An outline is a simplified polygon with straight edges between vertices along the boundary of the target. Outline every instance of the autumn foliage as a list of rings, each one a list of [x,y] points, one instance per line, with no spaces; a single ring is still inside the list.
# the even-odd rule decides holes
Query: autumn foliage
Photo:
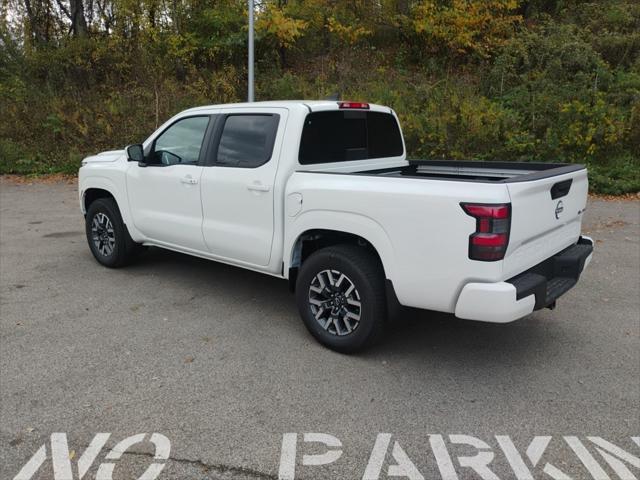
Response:
[[[482,159],[579,162],[590,164],[592,189],[612,194],[640,190],[640,3],[633,0],[256,0],[256,99],[321,98],[338,93],[343,98],[389,104],[400,114],[410,156],[426,158]],[[245,0],[2,0],[3,15],[0,21],[0,171],[18,173],[75,171],[82,155],[142,140],[163,120],[182,109],[199,104],[243,101],[246,94],[246,51],[247,13]]]

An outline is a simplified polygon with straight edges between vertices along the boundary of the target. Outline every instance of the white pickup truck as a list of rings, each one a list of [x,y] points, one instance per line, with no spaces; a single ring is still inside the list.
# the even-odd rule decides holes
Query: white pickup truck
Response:
[[[151,245],[230,264],[289,280],[304,324],[315,338],[327,347],[344,352],[357,351],[380,337],[392,304],[451,313],[460,318],[488,322],[511,322],[543,307],[554,307],[557,298],[575,285],[592,256],[593,241],[580,235],[588,188],[587,171],[583,165],[522,163],[406,160],[402,131],[392,108],[357,102],[313,101],[281,101],[196,107],[169,119],[141,145],[132,145],[123,150],[106,152],[84,159],[79,174],[79,193],[89,247],[98,262],[108,267],[121,267],[133,258],[140,245]]]

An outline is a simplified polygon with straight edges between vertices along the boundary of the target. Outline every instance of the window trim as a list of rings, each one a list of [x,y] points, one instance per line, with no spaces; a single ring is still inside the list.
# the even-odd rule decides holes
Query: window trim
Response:
[[[278,113],[272,112],[232,112],[230,113],[223,113],[217,114],[215,125],[210,138],[207,158],[205,159],[204,166],[226,168],[237,168],[250,169],[259,168],[269,163],[273,158],[273,154],[282,116]],[[269,157],[260,164],[253,166],[244,166],[221,164],[217,162],[217,158],[219,146],[227,119],[232,116],[261,116],[276,117],[277,121],[275,124],[269,144]]]
[[[178,123],[185,120],[193,118],[208,118],[208,122],[204,132],[197,163],[178,163],[170,165],[145,163],[145,167],[160,167],[183,166],[202,166],[206,160],[209,147],[209,139],[213,132],[213,130],[217,120],[215,114],[197,114],[195,115],[189,115],[178,118],[159,132],[153,139],[150,145],[149,152],[145,154],[145,160],[153,153],[155,152],[156,143],[159,138],[171,128]]]

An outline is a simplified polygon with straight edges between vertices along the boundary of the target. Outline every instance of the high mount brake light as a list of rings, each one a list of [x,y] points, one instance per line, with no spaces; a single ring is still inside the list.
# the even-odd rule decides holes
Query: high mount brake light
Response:
[[[343,102],[338,102],[340,110],[341,109],[363,109],[367,110],[370,108],[368,103],[356,102],[345,101]]]
[[[461,203],[461,206],[467,215],[473,216],[476,220],[476,231],[469,238],[469,258],[473,260],[486,261],[498,261],[504,258],[508,246],[511,220],[511,204],[479,204]]]

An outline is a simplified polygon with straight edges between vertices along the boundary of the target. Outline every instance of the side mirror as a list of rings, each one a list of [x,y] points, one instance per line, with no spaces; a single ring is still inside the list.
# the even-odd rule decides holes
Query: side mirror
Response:
[[[131,161],[140,163],[144,163],[144,155],[143,146],[140,144],[134,144],[126,147],[125,151],[126,150],[128,161]]]

